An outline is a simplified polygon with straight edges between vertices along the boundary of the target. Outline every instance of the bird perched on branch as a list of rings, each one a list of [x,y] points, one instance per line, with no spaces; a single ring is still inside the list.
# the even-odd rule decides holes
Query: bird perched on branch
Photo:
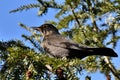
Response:
[[[69,39],[68,39],[60,34],[57,28],[55,27],[51,24],[44,24],[39,27],[31,27],[34,29],[41,32],[43,36],[43,43],[42,41],[41,45],[46,52],[51,56],[59,58],[67,57],[68,58],[79,58],[81,59],[87,56],[96,55],[105,56],[116,57],[118,56],[112,49],[108,48],[91,48],[77,43]]]

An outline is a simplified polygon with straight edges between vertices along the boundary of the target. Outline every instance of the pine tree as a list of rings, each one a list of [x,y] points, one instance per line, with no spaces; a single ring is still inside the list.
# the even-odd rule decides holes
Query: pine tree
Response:
[[[48,21],[45,23],[50,23],[55,25],[59,30],[63,30],[62,34],[67,37],[79,43],[93,47],[105,47],[112,44],[112,48],[115,48],[120,37],[117,33],[118,31],[119,33],[120,25],[120,21],[119,23],[120,15],[120,10],[119,12],[120,6],[120,1],[118,0],[112,0],[114,1],[108,0],[66,0],[61,3],[57,2],[57,0],[36,0],[39,2],[35,4],[30,4],[24,5],[14,10],[10,11],[10,13],[21,11],[33,8],[39,8],[38,15],[41,16],[44,14],[47,14],[49,9],[54,9],[59,11],[55,14],[56,21],[50,20],[52,21]],[[32,43],[34,47],[32,50],[30,47],[27,47],[21,43],[18,45],[14,43],[14,45],[9,45],[8,46],[9,42],[7,42],[8,47],[4,49],[5,45],[6,47],[6,43],[2,42],[3,46],[0,48],[1,56],[2,54],[1,59],[4,63],[5,69],[4,66],[1,70],[1,78],[6,79],[11,79],[16,80],[23,79],[44,80],[48,79],[49,80],[53,79],[60,80],[60,77],[64,78],[68,80],[79,80],[81,76],[76,76],[79,74],[84,70],[88,71],[89,72],[95,72],[98,70],[107,76],[107,78],[110,73],[114,76],[115,80],[120,80],[120,71],[115,68],[113,63],[111,62],[111,58],[109,57],[94,56],[90,56],[82,60],[78,59],[67,59],[65,58],[61,59],[51,58],[45,55],[44,52],[39,44],[41,43],[40,34],[37,33],[29,28],[24,24],[20,22],[20,26],[32,33],[30,36],[24,34],[24,35],[21,36]],[[86,76],[86,80],[90,80],[92,76],[91,77]],[[109,36],[109,40],[106,41],[106,40]]]

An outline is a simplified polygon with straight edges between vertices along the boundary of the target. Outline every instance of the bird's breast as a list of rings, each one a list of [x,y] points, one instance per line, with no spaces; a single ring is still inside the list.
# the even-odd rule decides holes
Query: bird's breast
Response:
[[[68,49],[56,46],[53,45],[48,43],[49,42],[46,41],[42,42],[41,46],[42,46],[45,51],[45,52],[54,57],[56,57],[60,58],[69,56],[69,50]]]

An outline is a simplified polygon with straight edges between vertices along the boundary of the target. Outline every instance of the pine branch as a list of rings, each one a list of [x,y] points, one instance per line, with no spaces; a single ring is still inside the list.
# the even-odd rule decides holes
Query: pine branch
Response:
[[[21,6],[18,8],[10,11],[10,13],[12,13],[20,11],[27,10],[32,8],[36,8],[40,7],[40,4],[27,4],[29,5],[25,5]]]
[[[39,50],[41,52],[43,52],[42,48],[41,48],[39,43],[38,43],[31,37],[25,36],[27,35],[22,35],[22,37],[23,37],[31,42],[35,48]]]
[[[43,6],[47,8],[51,8],[60,9],[62,8],[62,6],[56,3],[54,2],[56,1],[50,1],[38,0],[39,3]]]
[[[74,7],[73,9],[71,4],[70,3],[70,7],[73,14],[78,25],[80,28],[80,23],[74,11]]]
[[[70,3],[70,7],[73,15],[79,27],[81,27],[80,24],[80,23],[77,16],[76,15],[74,10],[76,9],[72,8],[72,5]],[[84,30],[82,30],[83,35],[86,37],[86,33],[85,35]]]
[[[105,56],[104,59],[105,61],[108,65],[111,71],[115,78],[118,78],[116,79],[120,80],[120,78],[115,67],[113,66],[108,57]]]
[[[93,26],[93,30],[97,32],[100,30],[98,28],[96,22],[93,16],[91,14],[91,18]]]
[[[113,75],[119,80],[120,80],[120,77],[118,76],[116,68],[114,67],[108,57],[105,56],[104,59],[105,61],[108,65]],[[99,32],[99,30],[95,20],[93,15],[91,14],[91,16],[93,27],[94,31]],[[92,13],[92,10],[90,8],[91,12]]]

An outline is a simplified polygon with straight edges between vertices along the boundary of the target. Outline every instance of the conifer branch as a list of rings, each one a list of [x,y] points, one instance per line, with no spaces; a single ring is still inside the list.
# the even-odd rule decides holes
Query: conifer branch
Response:
[[[105,61],[108,65],[111,71],[115,78],[118,78],[116,79],[120,80],[120,78],[115,67],[114,67],[108,57],[105,56],[104,59]]]
[[[93,31],[94,31],[98,32],[99,30],[97,26],[96,22],[93,16],[91,14],[91,18],[93,26]]]
[[[80,27],[80,23],[78,19],[78,18],[75,13],[74,8],[73,9],[71,3],[70,6],[72,13],[73,14],[76,21],[80,29],[81,25]],[[86,36],[83,30],[82,31],[83,33],[85,37],[86,37]]]
[[[25,5],[21,6],[18,8],[10,11],[10,13],[12,13],[20,11],[27,10],[32,8],[36,8],[40,7],[40,4],[27,4],[29,5]]]

